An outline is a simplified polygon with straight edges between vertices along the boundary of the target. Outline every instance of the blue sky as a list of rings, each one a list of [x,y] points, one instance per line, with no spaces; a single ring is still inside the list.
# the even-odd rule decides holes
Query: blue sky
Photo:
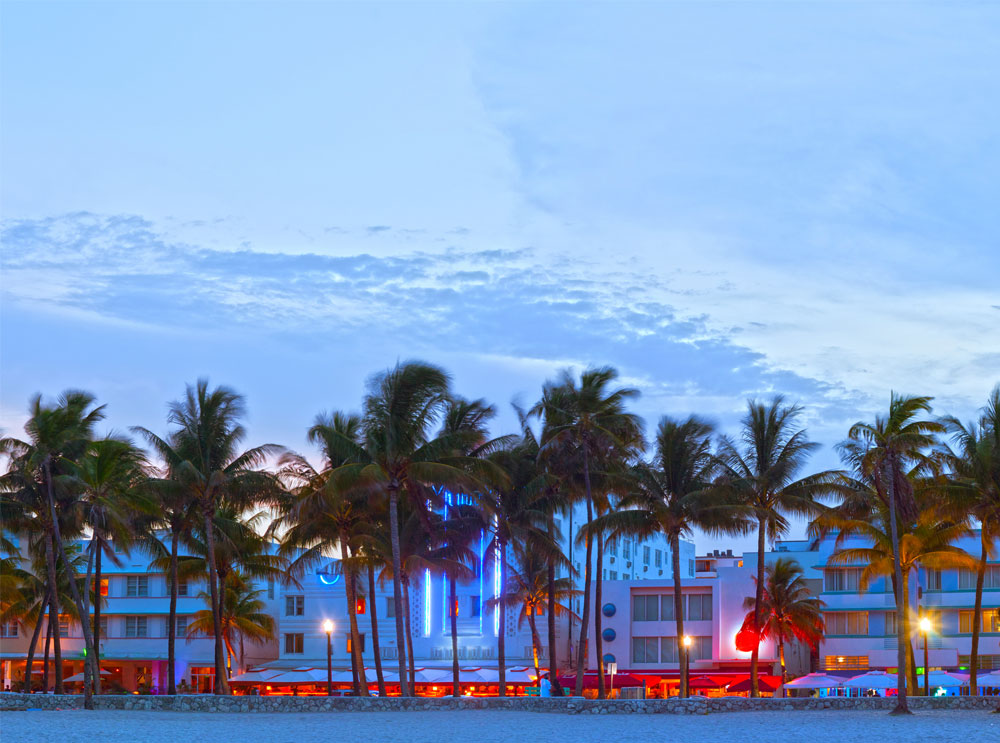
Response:
[[[164,405],[199,375],[234,386],[249,397],[251,438],[307,451],[303,432],[320,409],[357,409],[367,375],[404,358],[426,358],[451,370],[459,393],[489,398],[502,408],[497,432],[513,428],[510,400],[534,401],[542,382],[563,367],[611,363],[644,394],[636,407],[652,426],[661,414],[701,413],[731,432],[748,397],[782,392],[803,404],[810,434],[825,445],[815,467],[835,465],[833,448],[851,423],[885,407],[890,390],[936,395],[937,410],[970,417],[1000,377],[1000,6],[990,3],[360,4],[6,3],[3,7],[0,134],[3,249],[0,426],[18,431],[31,393],[87,388],[109,404],[109,426],[164,428]]]

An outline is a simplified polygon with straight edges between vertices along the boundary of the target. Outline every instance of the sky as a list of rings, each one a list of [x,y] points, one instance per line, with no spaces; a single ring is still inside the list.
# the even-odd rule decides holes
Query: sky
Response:
[[[822,446],[809,468],[837,467],[836,446],[852,423],[885,410],[891,391],[935,396],[935,413],[973,417],[1000,374],[1000,4],[811,2],[350,4],[5,2],[0,10],[0,428],[19,435],[30,395],[83,387],[107,404],[109,430],[138,425],[165,432],[165,406],[199,376],[247,395],[249,443],[275,442],[309,454],[304,432],[320,410],[359,410],[368,377],[402,359],[421,358],[450,370],[457,393],[497,404],[496,434],[516,429],[510,402],[534,403],[544,381],[562,369],[611,364],[643,394],[634,406],[652,430],[660,416],[703,415],[734,435],[748,398],[782,394],[803,406],[802,423]],[[697,547],[751,547],[752,540],[718,542],[698,535]]]

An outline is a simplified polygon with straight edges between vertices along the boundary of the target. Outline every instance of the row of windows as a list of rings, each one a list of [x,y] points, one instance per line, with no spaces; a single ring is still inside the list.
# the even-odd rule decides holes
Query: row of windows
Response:
[[[869,635],[869,611],[848,611],[846,612],[825,612],[825,628],[827,636],[846,635]],[[1000,633],[1000,609],[987,609],[982,611],[981,631],[985,633]],[[971,634],[974,614],[974,610],[958,610],[958,634]],[[929,619],[936,634],[942,632],[942,612],[938,610],[924,610],[923,615]],[[896,634],[896,611],[885,611],[884,616],[884,635],[889,636]]]
[[[679,663],[677,637],[632,637],[632,663]],[[708,636],[700,636],[692,638],[692,643],[688,649],[690,660],[712,659],[712,638]]]
[[[150,597],[150,593],[149,576],[141,575],[131,575],[125,577],[125,597]],[[178,584],[177,596],[181,597],[185,597],[189,595],[189,588],[187,579],[179,579]],[[102,578],[100,582],[99,592],[102,597],[108,597],[110,594],[109,588],[110,584],[110,578]]]
[[[285,654],[300,654],[304,653],[304,633],[285,633],[283,636],[283,648]],[[352,647],[351,636],[347,634],[345,642],[345,651],[348,653],[352,652]],[[365,651],[365,634],[360,632],[359,639],[360,649],[362,653]]]
[[[633,610],[632,617],[633,621],[675,621],[675,606],[673,594],[665,594],[653,595],[633,595]],[[682,595],[681,600],[685,620],[699,621],[712,619],[712,595],[707,593]]]
[[[830,592],[859,591],[860,579],[863,568],[850,568],[831,568],[824,570],[824,590]],[[988,565],[985,571],[984,578],[984,589],[1000,589],[1000,565]],[[958,571],[958,590],[975,590],[977,579],[976,571],[962,569]],[[942,591],[942,570],[926,569],[926,591]],[[892,592],[892,584],[890,579],[885,579],[885,592]]]
[[[122,616],[123,622],[121,629],[123,633],[122,637],[130,638],[160,637],[164,634],[151,635],[151,617],[139,615]],[[14,638],[19,636],[19,629],[17,621],[0,624],[0,637],[7,638]],[[187,615],[178,615],[176,619],[177,623],[176,637],[183,638],[187,636],[187,630],[191,617]],[[59,635],[64,638],[70,637],[71,621],[68,615],[61,615],[59,622]],[[109,637],[109,616],[103,615],[100,621],[100,633],[103,639]],[[160,633],[165,633],[168,620],[164,616]]]

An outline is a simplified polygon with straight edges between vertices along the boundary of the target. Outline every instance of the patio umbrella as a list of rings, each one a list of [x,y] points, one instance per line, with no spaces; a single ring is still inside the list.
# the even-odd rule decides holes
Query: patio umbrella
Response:
[[[460,669],[460,682],[465,683],[499,683],[499,674],[498,669],[478,667],[470,667]],[[449,676],[447,680],[453,677]]]
[[[533,667],[517,667],[513,668],[507,668],[505,674],[506,683],[511,684],[533,684],[537,681]],[[539,673],[542,674],[546,673],[546,669],[539,668]]]
[[[79,673],[64,679],[64,683],[69,683],[84,682],[84,673]],[[112,675],[108,671],[101,669],[100,672],[101,675]]]
[[[897,678],[896,674],[890,675],[883,671],[871,671],[866,673],[852,678],[842,684],[846,687],[853,688],[876,689],[897,689]]]
[[[1000,687],[1000,670],[995,670],[987,674],[977,676],[977,685],[981,687]]]
[[[266,682],[275,685],[316,684],[325,684],[327,680],[327,669],[301,668],[272,677]],[[350,671],[333,671],[333,683],[349,683],[353,681],[353,677]]]
[[[451,679],[452,671],[444,669],[426,668],[416,668],[414,675],[415,683],[437,683]]]
[[[815,689],[834,688],[838,687],[842,684],[843,679],[820,673],[811,673],[795,679],[784,684],[785,688],[798,689]]]
[[[931,687],[958,687],[968,685],[968,678],[965,678],[939,670],[939,671],[930,671],[928,680]],[[918,674],[919,683],[923,686],[924,680],[924,674]]]
[[[262,683],[271,679],[283,673],[279,670],[260,669],[239,674],[229,679],[229,683]]]
[[[399,677],[398,673],[383,668],[383,679],[385,683],[399,683]],[[371,683],[377,683],[376,669],[373,667],[365,667],[366,676],[370,684]]]
[[[716,681],[710,677],[706,676],[699,676],[691,679],[688,684],[689,689],[711,689],[723,687],[725,684]]]
[[[758,678],[758,691],[773,692],[780,686],[780,679],[775,680],[774,677],[762,676]],[[729,692],[747,692],[751,691],[751,680],[749,677],[733,683],[726,687]]]

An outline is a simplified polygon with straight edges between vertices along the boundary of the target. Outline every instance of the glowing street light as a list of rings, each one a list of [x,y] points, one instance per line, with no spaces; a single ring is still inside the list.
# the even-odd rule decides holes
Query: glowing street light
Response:
[[[327,695],[332,697],[332,633],[334,628],[334,624],[332,620],[327,619],[323,624],[323,629],[327,637],[327,668],[328,672],[327,683]]]
[[[930,696],[929,691],[929,678],[928,655],[928,635],[932,627],[930,619],[926,616],[922,616],[919,621],[919,630],[923,636],[924,648],[924,688],[925,696]]]
[[[681,675],[683,682],[682,687],[679,691],[681,697],[687,697],[690,693],[689,685],[690,681],[690,667],[689,658],[690,648],[693,642],[693,638],[689,635],[682,636],[682,643],[683,649],[681,654],[680,663],[682,671]]]

